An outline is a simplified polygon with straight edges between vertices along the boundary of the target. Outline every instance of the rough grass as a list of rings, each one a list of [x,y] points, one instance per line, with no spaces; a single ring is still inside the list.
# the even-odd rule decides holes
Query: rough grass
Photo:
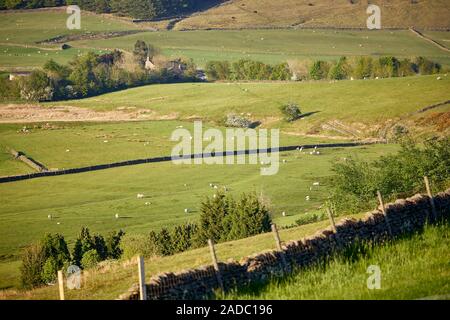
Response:
[[[450,227],[448,223],[440,226],[427,226],[423,232],[378,247],[370,248],[363,246],[363,254],[359,254],[356,261],[339,256],[334,258],[325,266],[315,266],[283,279],[276,279],[265,285],[254,286],[241,289],[224,297],[226,299],[281,299],[286,300],[315,299],[358,299],[376,299],[450,299],[450,267],[448,259],[450,252]],[[366,269],[373,264],[381,268],[381,290],[368,290],[367,285],[367,280],[369,276]]]
[[[319,0],[314,1],[306,0],[280,0],[276,1],[266,0],[231,0],[220,6],[194,15],[176,24],[174,29],[226,28],[271,27],[308,26],[335,27],[347,27],[366,28],[366,21],[369,15],[365,12],[368,6],[368,1],[354,1],[353,4],[346,0],[333,1],[331,6],[329,1]],[[423,28],[449,27],[448,17],[450,16],[450,10],[445,0],[416,2],[415,4],[405,0],[392,0],[387,3],[379,0],[369,2],[379,5],[381,10],[383,28],[393,27],[408,28],[412,26]]]

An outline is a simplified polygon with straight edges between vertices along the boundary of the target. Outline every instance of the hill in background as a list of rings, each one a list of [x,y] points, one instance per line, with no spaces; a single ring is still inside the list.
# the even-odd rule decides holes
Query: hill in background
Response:
[[[274,27],[324,27],[347,28],[366,28],[367,15],[366,10],[370,3],[379,5],[381,9],[383,28],[406,28],[413,27],[423,29],[450,29],[450,5],[448,0],[394,0],[390,1],[348,0],[280,0],[276,1],[270,0],[231,0],[205,11],[197,13],[176,23],[173,28],[177,30],[190,29],[221,28],[251,28]]]

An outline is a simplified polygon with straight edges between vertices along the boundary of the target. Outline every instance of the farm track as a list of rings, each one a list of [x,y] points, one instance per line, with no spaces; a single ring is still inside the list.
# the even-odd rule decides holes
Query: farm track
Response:
[[[33,173],[29,174],[3,177],[0,177],[0,183],[4,183],[23,180],[27,180],[42,177],[58,176],[86,172],[104,170],[114,168],[150,163],[157,163],[190,159],[232,156],[256,154],[263,153],[281,152],[296,151],[302,149],[315,149],[351,147],[381,143],[381,141],[369,141],[367,142],[354,142],[342,143],[320,144],[286,146],[277,148],[257,149],[251,149],[232,151],[227,151],[216,153],[189,154],[175,159],[171,156],[166,156],[150,158],[130,160],[126,161],[77,168]]]

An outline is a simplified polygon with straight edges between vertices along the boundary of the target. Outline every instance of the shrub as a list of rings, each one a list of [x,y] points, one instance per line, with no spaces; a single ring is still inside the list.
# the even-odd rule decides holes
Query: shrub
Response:
[[[155,239],[154,242],[156,253],[159,256],[165,256],[174,254],[172,239],[171,235],[168,229],[166,228],[162,228]]]
[[[20,96],[24,99],[30,101],[45,101],[52,100],[53,96],[54,90],[49,77],[47,76],[45,72],[38,70],[34,70],[30,75],[25,77],[21,77],[19,81],[20,92]]]
[[[321,221],[325,219],[326,217],[327,216],[323,213],[306,213],[302,215],[301,214],[300,218],[295,221],[295,222],[298,226],[305,225],[312,223]]]
[[[230,207],[230,199],[225,196],[225,194],[218,192],[214,198],[207,198],[202,202],[200,212],[201,210],[199,225],[199,229],[195,240],[198,245],[205,245],[209,238],[215,242],[218,242],[223,236],[227,234],[229,230],[224,226],[223,222],[225,218],[229,213]]]
[[[239,200],[233,203],[231,213],[224,218],[223,223],[229,231],[225,239],[228,240],[235,240],[270,231],[271,229],[271,219],[269,211],[262,203],[255,194],[243,194]]]
[[[150,257],[154,255],[156,251],[154,245],[154,241],[148,236],[136,234],[126,234],[122,239],[120,243],[120,249],[122,253],[121,257],[125,259],[130,259],[136,256],[141,255],[145,257]]]
[[[197,225],[189,223],[177,226],[172,230],[171,234],[171,238],[173,242],[173,253],[177,253],[186,251],[193,246],[193,240],[198,230]]]
[[[30,289],[36,287],[43,284],[44,282],[42,278],[42,271],[46,260],[45,257],[45,252],[41,243],[35,243],[25,248],[22,255],[21,276],[21,280],[23,288]]]
[[[342,80],[348,78],[348,76],[350,72],[350,66],[348,65],[346,57],[341,57],[339,61],[331,66],[330,70],[329,71],[328,78],[334,80]]]
[[[433,183],[434,187],[438,189],[447,187],[450,182],[450,150],[448,146],[450,142],[450,138],[446,137],[440,140],[426,140],[422,148],[410,141],[403,142],[401,149],[397,154],[385,156],[371,163],[360,160],[350,159],[343,163],[334,164],[333,169],[336,174],[333,180],[333,188],[332,197],[338,212],[357,212],[371,207],[376,204],[376,196],[378,189],[385,198],[394,198],[407,195],[424,190],[423,176],[428,176]]]
[[[439,73],[441,69],[441,65],[437,63],[435,63],[423,57],[418,57],[414,59],[414,63],[416,67],[418,73],[422,75],[427,75],[437,73]]]
[[[310,72],[309,72],[312,79],[317,80],[326,79],[329,72],[330,66],[328,62],[320,60],[316,61],[315,61],[311,67]]]
[[[112,259],[118,259],[122,256],[123,251],[120,246],[121,241],[125,233],[125,232],[121,230],[117,232],[110,232],[106,238],[106,242],[107,258]]]
[[[289,104],[282,105],[280,108],[280,110],[283,115],[285,120],[289,122],[295,121],[296,120],[300,118],[302,114],[300,109],[298,105],[294,103],[287,103]]]
[[[398,60],[394,57],[387,56],[389,57],[380,57],[375,63],[373,67],[373,76],[383,78],[397,77],[398,75],[398,71],[400,64]]]
[[[81,266],[85,269],[91,268],[96,266],[101,260],[100,256],[96,250],[95,249],[91,249],[83,254],[83,256],[81,260]]]
[[[248,128],[250,128],[252,125],[252,121],[242,116],[241,116],[234,114],[228,114],[226,118],[225,125],[229,127]]]
[[[53,257],[49,257],[45,262],[43,266],[42,273],[41,272],[42,279],[44,283],[53,283],[56,279],[57,271],[60,270],[58,266],[57,262]]]
[[[370,57],[358,57],[353,62],[353,68],[352,66],[353,71],[353,75],[356,79],[360,79],[369,78],[372,76],[373,63],[373,59]]]
[[[228,61],[208,61],[205,67],[205,72],[209,80],[226,80],[231,78],[231,72],[230,65]]]

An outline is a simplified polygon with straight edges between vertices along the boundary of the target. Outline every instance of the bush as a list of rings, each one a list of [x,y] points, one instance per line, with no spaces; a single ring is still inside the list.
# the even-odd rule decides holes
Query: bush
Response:
[[[21,280],[23,288],[29,289],[34,288],[45,283],[42,277],[42,272],[46,259],[45,252],[41,243],[36,243],[31,245],[24,249],[22,256],[21,275]]]
[[[228,230],[228,235],[221,237],[226,240],[235,240],[251,236],[270,231],[271,229],[271,218],[268,210],[255,194],[243,194],[239,200],[233,203],[231,213],[227,215],[223,221],[223,225],[227,226],[223,229]]]
[[[101,260],[100,256],[96,250],[95,249],[91,249],[83,254],[83,256],[81,260],[81,266],[85,269],[91,268],[96,266]]]
[[[450,148],[448,148],[450,138],[446,137],[440,140],[427,140],[421,148],[409,140],[403,143],[400,151],[394,155],[383,156],[378,160],[371,163],[360,160],[350,159],[343,163],[337,163],[332,167],[336,175],[333,180],[333,188],[332,197],[338,212],[358,212],[376,205],[377,190],[388,199],[407,196],[414,193],[424,191],[423,176],[428,176],[436,189],[447,188],[450,182]]]
[[[150,257],[155,255],[156,251],[154,246],[154,242],[151,240],[149,236],[134,234],[126,234],[122,239],[120,243],[120,249],[122,253],[121,257],[125,259],[130,259],[136,256],[141,255],[145,257]]]
[[[58,267],[57,261],[52,257],[51,257],[46,260],[46,261],[43,266],[42,272],[41,274],[43,282],[48,284],[50,283],[54,283],[56,279],[57,271],[60,270]]]
[[[358,57],[353,62],[352,66],[353,72],[353,76],[357,79],[361,79],[368,78],[372,77],[373,61],[374,60],[370,57]]]
[[[246,128],[250,128],[252,125],[252,121],[242,116],[241,116],[234,114],[228,114],[226,118],[225,125],[229,127]]]
[[[298,226],[305,225],[312,223],[321,221],[325,219],[326,219],[326,215],[323,213],[306,213],[302,215],[301,214],[300,218],[295,221],[295,222]]]
[[[209,80],[227,80],[231,78],[231,74],[230,65],[228,61],[210,61],[206,63],[205,72]]]
[[[280,108],[280,110],[283,115],[285,120],[289,122],[295,121],[296,120],[300,118],[302,114],[300,109],[298,105],[294,103],[287,103],[289,104],[282,105]]]
[[[21,77],[19,81],[20,93],[21,98],[30,101],[47,101],[52,100],[54,91],[54,89],[51,83],[50,79],[45,72],[38,70],[32,72],[29,76]]]
[[[330,70],[328,75],[329,79],[336,80],[342,80],[348,78],[350,71],[350,66],[348,65],[346,57],[341,57],[339,61],[331,66]]]
[[[313,80],[317,80],[326,79],[329,72],[330,66],[326,61],[317,60],[319,61],[315,61],[311,67],[310,71],[310,75]]]

